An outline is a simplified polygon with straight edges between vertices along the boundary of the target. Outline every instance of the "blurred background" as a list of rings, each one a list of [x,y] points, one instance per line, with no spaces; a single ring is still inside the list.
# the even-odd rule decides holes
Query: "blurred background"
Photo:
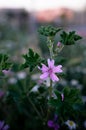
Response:
[[[73,46],[66,46],[60,54],[66,58],[68,62],[65,66],[67,68],[65,68],[69,75],[70,72],[70,76],[67,77],[67,80],[69,80],[77,85],[77,81],[79,87],[83,88],[83,92],[85,96],[86,92],[85,90],[86,80],[86,0],[74,0],[76,1],[68,0],[18,0],[0,0],[0,53],[6,53],[10,56],[12,61],[15,63],[21,63],[22,61],[22,57],[21,55],[27,52],[28,48],[32,48],[37,52],[39,52],[42,56],[47,57],[48,55],[48,50],[46,45],[46,38],[42,36],[39,35],[37,31],[40,26],[43,25],[49,25],[49,24],[57,27],[61,27],[66,30],[68,31],[72,31],[73,30],[83,37],[83,38],[80,42]],[[57,43],[59,39],[58,35],[55,39],[56,44]],[[68,66],[70,66],[70,69],[68,69]]]
[[[63,27],[64,30],[70,31],[74,30],[75,31],[84,38],[78,43],[74,46],[69,47],[69,46],[64,47],[63,52],[62,50],[61,55],[65,57],[68,61],[68,62],[65,66],[66,68],[65,68],[69,75],[70,72],[70,77],[68,74],[67,80],[69,80],[75,84],[77,84],[80,88],[80,89],[84,88],[83,89],[84,96],[86,93],[85,89],[86,81],[86,0],[74,0],[76,1],[68,0],[18,0],[0,0],[0,53],[6,53],[10,56],[12,61],[15,63],[21,63],[22,61],[22,57],[21,55],[27,52],[28,48],[32,48],[36,51],[40,53],[42,56],[47,57],[48,53],[48,50],[46,45],[46,38],[42,36],[39,36],[37,31],[40,26],[43,25],[53,25],[57,27]],[[57,43],[59,39],[58,35],[55,40],[56,44]],[[68,69],[69,65],[71,69]]]
[[[83,37],[83,39],[79,41],[81,42],[76,43],[76,45],[66,46],[64,48],[60,54],[62,57],[66,58],[66,62],[67,63],[63,62],[64,70],[65,75],[64,78],[62,77],[58,84],[59,88],[62,86],[67,86],[79,88],[81,92],[83,101],[86,102],[86,0],[0,0],[0,53],[7,53],[10,57],[14,64],[10,74],[9,72],[5,82],[4,79],[0,79],[0,92],[3,91],[7,91],[7,87],[13,87],[13,89],[18,87],[19,86],[25,86],[23,85],[29,86],[29,83],[30,76],[33,83],[34,84],[30,84],[32,86],[31,87],[37,84],[38,77],[39,77],[38,73],[30,75],[28,71],[26,70],[21,70],[18,68],[18,64],[23,63],[22,53],[23,54],[27,53],[29,48],[33,48],[35,52],[37,52],[44,57],[48,57],[49,53],[46,43],[46,38],[43,36],[39,35],[37,31],[40,26],[43,25],[52,25],[59,28],[60,27],[67,31],[77,31],[75,32]],[[59,41],[59,37],[57,35],[55,38],[55,44]],[[83,121],[84,128],[86,128],[86,117]]]
[[[57,27],[62,27],[67,30],[74,30],[83,37],[83,41],[85,45],[86,35],[86,0],[74,0],[76,1],[68,0],[42,0],[0,0],[0,52],[8,52],[10,55],[12,52],[12,56],[14,56],[15,61],[19,57],[15,56],[14,55],[16,50],[16,54],[25,53],[28,47],[32,47],[33,48],[41,53],[40,50],[40,48],[42,52],[44,48],[45,50],[46,48],[44,44],[43,45],[44,39],[42,36],[41,39],[40,39],[37,33],[38,28],[42,25],[46,25],[51,24]],[[78,49],[84,48],[82,43],[81,43],[78,45],[82,47]],[[83,52],[80,52],[80,50],[79,50],[79,55],[83,56],[82,55]],[[40,45],[40,40],[42,40],[42,42]],[[77,51],[78,51],[78,50],[74,49]],[[74,54],[73,52],[72,56]]]

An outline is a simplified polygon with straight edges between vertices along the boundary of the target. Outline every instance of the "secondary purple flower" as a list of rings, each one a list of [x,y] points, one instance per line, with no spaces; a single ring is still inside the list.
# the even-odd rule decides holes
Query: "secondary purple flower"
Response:
[[[9,129],[9,125],[6,124],[6,126],[4,121],[0,121],[0,130],[8,130]]]
[[[48,122],[48,126],[51,128],[54,128],[54,130],[58,130],[59,128],[59,124],[58,126],[57,119],[58,119],[57,115],[55,115],[53,120],[49,120]]]
[[[57,46],[60,47],[62,43],[60,41],[59,43],[58,41]]]
[[[1,90],[0,91],[0,98],[2,98],[5,94],[5,92]]]
[[[64,45],[60,42],[57,43],[56,52],[60,53],[59,52],[63,49]]]
[[[64,71],[60,68],[62,68],[62,65],[55,66],[54,64],[54,60],[47,59],[49,60],[46,62],[48,62],[48,66],[47,66],[44,64],[42,64],[42,68],[40,68],[42,71],[42,76],[41,74],[40,79],[44,80],[49,77],[53,82],[58,81],[59,81],[59,79],[56,75],[55,73],[60,73]]]
[[[3,74],[7,76],[11,76],[12,75],[12,71],[10,70],[2,70]]]

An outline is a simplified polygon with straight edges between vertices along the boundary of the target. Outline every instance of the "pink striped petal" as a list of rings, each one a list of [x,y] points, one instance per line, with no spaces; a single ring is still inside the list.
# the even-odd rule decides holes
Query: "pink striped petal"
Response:
[[[53,70],[54,73],[59,73],[63,72],[62,68],[61,70],[62,66],[63,65],[59,65],[53,68]]]
[[[44,80],[48,77],[49,73],[47,72],[43,73],[40,77],[40,79],[43,79]]]
[[[48,59],[48,64],[49,68],[53,68],[54,66],[54,60],[52,60]]]
[[[47,71],[48,71],[48,67],[46,65],[42,64],[42,68],[41,69],[43,73]]]
[[[50,76],[50,77],[53,82],[58,81],[59,81],[59,79],[53,72]]]

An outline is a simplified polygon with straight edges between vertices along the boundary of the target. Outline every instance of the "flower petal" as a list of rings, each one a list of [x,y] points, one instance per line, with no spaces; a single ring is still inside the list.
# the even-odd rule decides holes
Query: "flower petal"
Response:
[[[58,130],[59,129],[59,125],[57,123],[56,125],[55,123],[54,130]]]
[[[0,121],[0,130],[1,130],[4,125],[4,121]]]
[[[54,66],[54,60],[52,60],[48,59],[48,64],[49,68],[53,68]]]
[[[54,122],[51,120],[49,120],[47,124],[48,124],[49,127],[54,127]]]
[[[44,80],[48,77],[49,73],[47,72],[43,73],[40,77],[40,79],[43,79]]]
[[[42,68],[41,69],[43,73],[47,71],[48,71],[48,67],[46,65],[42,64]]]
[[[59,78],[53,73],[49,75],[51,76],[50,77],[53,82],[58,81],[59,81]]]
[[[3,129],[4,130],[8,130],[9,128],[8,124],[7,126],[6,124]]]
[[[63,72],[62,68],[61,70],[62,66],[63,65],[59,65],[53,68],[53,70],[54,73],[59,73]]]

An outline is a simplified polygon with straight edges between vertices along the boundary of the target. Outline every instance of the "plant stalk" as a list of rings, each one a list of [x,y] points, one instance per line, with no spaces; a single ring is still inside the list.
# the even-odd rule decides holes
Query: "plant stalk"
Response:
[[[42,120],[42,118],[39,112],[34,104],[31,100],[32,99],[28,98],[29,101],[33,107],[40,119]]]

